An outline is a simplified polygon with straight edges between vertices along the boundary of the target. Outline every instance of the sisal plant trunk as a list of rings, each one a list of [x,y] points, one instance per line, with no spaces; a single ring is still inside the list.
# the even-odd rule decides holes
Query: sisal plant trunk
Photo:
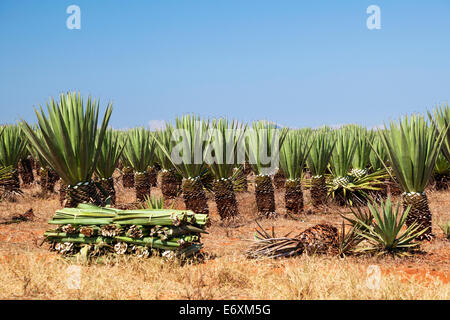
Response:
[[[100,198],[101,196],[102,200],[105,204],[108,197],[110,198],[111,205],[115,205],[116,203],[116,193],[114,185],[114,181],[113,177],[109,177],[111,178],[103,179],[105,178],[100,179],[100,184],[103,189],[106,193],[106,195],[102,193],[100,193]]]
[[[1,182],[0,185],[2,187],[2,191],[3,193],[2,198],[8,198],[11,200],[15,199],[14,196],[16,194],[20,194],[21,192],[20,187],[20,183],[19,174],[17,169],[14,169],[11,174],[10,178],[6,180]]]
[[[146,197],[150,197],[151,193],[151,186],[149,182],[149,174],[146,170],[145,172],[137,172],[136,171],[134,180],[135,182],[136,200],[139,202],[145,201]]]
[[[419,231],[428,228],[419,238],[419,240],[431,240],[433,236],[432,231],[432,215],[428,204],[428,200],[425,192],[419,193],[411,192],[413,193],[403,193],[402,196],[403,207],[405,210],[408,206],[412,206],[411,207],[405,222],[408,227],[415,222],[420,225]]]
[[[286,178],[282,170],[278,170],[275,174],[273,178],[273,183],[276,189],[282,189],[285,185]]]
[[[257,209],[259,214],[264,215],[268,217],[275,215],[275,204],[274,191],[271,179],[271,177],[267,175],[257,175],[255,178],[255,193]]]
[[[134,178],[134,170],[130,167],[124,167],[122,171],[123,172],[122,179],[124,188],[134,188],[135,181]]]
[[[89,203],[93,204],[97,206],[104,206],[105,204],[101,199],[101,198],[94,183],[91,181],[87,181],[89,182],[79,183],[74,186],[68,186],[66,190],[67,190],[67,200],[64,207],[69,207],[73,208],[77,207],[81,203]]]
[[[47,179],[47,192],[54,193],[52,192],[56,192],[54,190],[56,183],[59,179],[59,177],[57,173],[52,169],[48,169],[47,174],[48,178]]]
[[[232,181],[229,179],[222,179],[214,181],[213,189],[218,212],[222,220],[230,219],[235,217],[239,215],[238,208],[235,193],[234,193]]]
[[[68,188],[67,184],[64,183],[62,179],[60,179],[59,199],[59,200],[62,207],[67,199],[67,196]]]
[[[53,193],[55,185],[59,178],[55,171],[51,168],[41,167],[39,171],[40,171],[40,179],[41,191],[44,195],[49,193]]]
[[[208,207],[206,194],[202,184],[198,179],[183,179],[182,185],[182,189],[183,197],[185,204],[187,210],[191,210],[196,213],[203,214],[209,214],[209,209]]]
[[[317,208],[326,204],[327,200],[327,190],[326,181],[324,176],[312,176],[311,179],[311,188],[310,190],[312,203],[315,208]]]
[[[177,197],[180,188],[181,182],[173,172],[169,170],[162,170],[161,175],[161,190],[163,195],[165,199],[172,199]]]
[[[37,159],[33,159],[32,158],[33,168],[36,172],[36,176],[37,174],[39,177],[40,173],[40,170],[41,166],[38,160]]]
[[[298,239],[302,242],[304,247],[304,251],[308,254],[315,254],[336,253],[338,246],[338,232],[337,228],[329,224],[319,224],[305,230],[296,237]]]
[[[42,195],[45,195],[47,191],[47,185],[48,177],[47,173],[48,169],[44,167],[40,167],[39,172],[40,181],[39,182],[41,190]]]
[[[435,182],[435,189],[439,191],[449,189],[450,180],[448,175],[438,174],[434,176]]]
[[[28,186],[32,184],[34,182],[33,167],[33,160],[29,157],[25,158],[20,161],[19,172],[24,186]]]
[[[297,214],[302,211],[303,211],[304,205],[302,188],[300,180],[285,180],[285,205],[287,214]]]
[[[147,170],[147,171],[149,175],[149,182],[151,187],[157,187],[157,180],[158,170],[154,167],[149,167]]]

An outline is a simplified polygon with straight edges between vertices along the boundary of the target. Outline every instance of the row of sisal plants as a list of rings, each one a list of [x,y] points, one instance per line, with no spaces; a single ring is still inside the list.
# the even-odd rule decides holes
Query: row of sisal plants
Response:
[[[296,130],[278,127],[269,121],[257,121],[249,125],[225,119],[206,120],[194,115],[185,115],[167,123],[165,129],[153,131],[143,128],[119,131],[108,128],[113,106],[107,105],[103,119],[99,119],[99,101],[88,97],[86,104],[79,93],[60,94],[59,100],[51,99],[47,106],[47,114],[41,106],[36,112],[37,125],[33,126],[22,120],[21,125],[3,126],[0,137],[0,165],[4,168],[12,168],[12,178],[6,179],[18,190],[16,174],[18,163],[28,154],[61,179],[67,193],[66,206],[73,207],[85,202],[101,206],[109,201],[114,204],[115,200],[114,182],[112,176],[117,167],[134,182],[137,200],[142,201],[151,194],[156,168],[161,168],[161,188],[165,197],[174,198],[181,192],[186,208],[195,212],[209,214],[206,192],[213,192],[220,217],[226,219],[239,216],[235,192],[244,184],[246,166],[237,161],[238,145],[244,144],[248,165],[255,175],[255,195],[258,212],[265,216],[276,215],[272,177],[274,170],[268,170],[266,159],[261,158],[261,151],[269,152],[268,157],[279,160],[279,168],[285,176],[285,203],[288,214],[295,214],[303,210],[303,185],[310,186],[312,205],[319,208],[330,200],[343,205],[366,205],[368,200],[383,194],[388,180],[394,181],[402,191],[402,200],[405,207],[411,206],[407,222],[419,221],[423,228],[429,227],[424,236],[431,235],[431,215],[425,189],[437,171],[441,180],[448,174],[450,149],[449,118],[449,105],[438,107],[426,117],[419,115],[405,116],[396,122],[392,121],[382,129],[372,130],[356,125],[350,125],[337,129],[326,128]],[[172,137],[175,131],[185,135],[182,140],[185,146],[181,162],[173,160],[173,153],[178,141]],[[202,160],[211,155],[211,147],[215,157],[234,155],[234,161],[198,161],[195,146],[200,146]],[[99,182],[92,181],[95,174]],[[311,178],[304,178],[307,171]],[[251,128],[252,134],[245,134]]]

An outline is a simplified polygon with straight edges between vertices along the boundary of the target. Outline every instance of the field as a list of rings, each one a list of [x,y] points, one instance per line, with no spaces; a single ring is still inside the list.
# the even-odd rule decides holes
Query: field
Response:
[[[370,300],[370,313],[376,300],[450,300],[450,117],[449,92],[445,85],[450,69],[445,39],[450,26],[447,17],[450,1],[405,8],[387,1],[365,6],[359,2],[349,5],[334,2],[303,5],[300,1],[215,4],[200,0],[196,4],[141,1],[125,6],[84,1],[66,6],[38,2],[29,10],[3,0],[0,5],[7,45],[2,51],[5,77],[0,103],[3,107],[0,125],[0,301],[85,300],[119,303],[123,300],[138,300],[146,304],[184,305],[167,310],[185,316],[226,315],[228,311],[204,307],[212,301],[239,308],[227,314],[272,315],[257,302],[265,299],[274,312],[291,303],[316,306],[318,300]],[[33,26],[39,17],[39,28]]]
[[[211,225],[208,229],[210,233],[202,238],[206,258],[204,262],[195,262],[182,265],[177,262],[168,262],[158,258],[140,259],[128,256],[94,262],[89,265],[65,260],[55,253],[49,252],[45,244],[41,246],[44,231],[48,229],[47,222],[60,206],[57,193],[46,199],[36,197],[40,187],[36,184],[29,188],[23,188],[24,194],[17,202],[0,202],[0,299],[7,299],[449,299],[450,285],[450,260],[449,243],[438,226],[440,222],[450,220],[450,191],[427,191],[433,216],[433,231],[436,235],[434,242],[422,244],[421,253],[408,258],[396,258],[385,256],[380,258],[351,256],[344,258],[329,256],[303,256],[287,259],[248,260],[243,253],[250,244],[247,240],[253,237],[257,213],[253,183],[249,184],[249,192],[236,194],[241,218],[234,225],[222,225],[218,216],[213,196],[208,193],[208,204],[210,209]],[[294,235],[315,224],[325,222],[341,227],[342,219],[338,214],[346,209],[329,205],[326,213],[300,214],[297,220],[281,218],[275,220],[265,219],[260,223],[267,231],[274,227],[277,234],[283,235],[292,230]],[[73,289],[66,283],[67,269],[72,263],[81,267],[81,287]],[[135,189],[124,189],[116,177],[117,203],[135,202]],[[381,280],[378,287],[370,285],[368,269],[372,264],[381,268]],[[35,216],[33,220],[17,223],[6,223],[15,215],[24,213],[32,207]],[[284,190],[276,189],[275,194],[277,212],[284,214]],[[309,191],[305,190],[305,213],[311,208]],[[183,200],[179,198],[175,200],[174,208],[184,208]],[[161,196],[160,188],[152,188],[152,195]]]

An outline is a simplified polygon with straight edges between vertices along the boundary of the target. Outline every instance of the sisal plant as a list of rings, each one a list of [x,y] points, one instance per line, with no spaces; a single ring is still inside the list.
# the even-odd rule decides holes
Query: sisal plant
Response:
[[[235,181],[239,186],[238,178],[242,178],[239,166],[237,172],[235,169],[238,165],[238,161],[237,157],[238,151],[238,146],[242,145],[243,141],[244,133],[245,128],[240,124],[234,121],[230,122],[224,118],[212,121],[208,137],[208,147],[204,152],[204,158],[209,167],[209,169],[214,178],[213,185],[213,192],[218,212],[222,220],[234,218],[239,215],[235,192]]]
[[[134,182],[136,194],[136,200],[139,202],[145,201],[145,197],[150,196],[151,192],[151,186],[149,178],[149,173],[147,170],[149,166],[152,167],[155,162],[155,156],[156,142],[151,132],[144,128],[137,128],[129,130],[128,134],[128,142],[125,144],[124,155],[134,172]]]
[[[49,166],[57,173],[67,187],[67,199],[66,206],[75,207],[80,203],[89,202],[99,205],[103,204],[92,178],[100,152],[112,110],[112,106],[108,104],[102,123],[98,127],[99,101],[88,97],[85,105],[80,93],[69,92],[65,94],[61,94],[58,101],[51,99],[47,104],[47,115],[42,107],[35,111],[38,121],[38,125],[41,135],[39,136],[27,122],[23,120],[22,127],[32,147],[36,149]]]
[[[165,129],[157,130],[155,133],[155,138],[158,143],[156,154],[157,160],[161,168],[161,185],[160,185],[162,193],[165,199],[173,199],[177,197],[181,190],[182,177],[175,168],[172,163],[170,156],[172,153],[173,142],[171,141],[174,128],[170,123],[166,123]]]
[[[208,182],[211,176],[206,165],[203,160],[203,149],[205,151],[207,131],[209,127],[209,121],[203,120],[196,116],[192,115],[184,115],[183,117],[175,119],[175,126],[172,133],[172,137],[169,144],[164,135],[157,135],[156,140],[161,150],[167,158],[171,162],[173,167],[182,178],[182,195],[186,208],[197,213],[209,214],[209,211],[205,189],[209,187]],[[173,150],[178,143],[177,158],[173,157]]]
[[[422,115],[414,115],[404,117],[397,122],[391,121],[386,128],[387,130],[380,131],[380,136],[387,151],[387,154],[392,171],[402,190],[402,199],[404,207],[411,207],[406,222],[407,227],[417,222],[421,229],[428,230],[422,234],[422,238],[432,238],[432,227],[431,229],[432,215],[428,203],[428,199],[425,190],[430,180],[448,128],[439,132],[432,122],[431,126]]]
[[[105,133],[104,139],[102,144],[100,153],[97,162],[95,172],[100,181],[101,189],[100,196],[103,202],[107,203],[108,197],[111,205],[115,205],[116,201],[116,192],[114,184],[113,174],[118,165],[118,163],[128,140],[123,141],[117,131],[109,129]]]
[[[306,161],[308,157],[311,147],[311,143],[309,140],[309,133],[305,133],[300,131],[290,130],[286,136],[280,151],[280,167],[285,176],[285,204],[287,215],[294,215],[303,211],[304,205],[302,186],[302,176]]]
[[[319,208],[327,203],[327,192],[326,175],[328,171],[329,162],[335,145],[335,138],[327,128],[321,128],[311,135],[311,148],[307,160],[307,164],[308,168],[311,173],[310,186],[311,184],[311,200],[313,205],[316,209]]]
[[[0,167],[5,168],[10,167],[12,170],[10,178],[5,180],[0,183],[2,189],[2,193],[1,197],[4,198],[14,199],[16,195],[21,194],[19,174],[18,169],[20,160],[23,159],[27,151],[27,142],[22,132],[21,128],[17,125],[6,125],[2,127],[2,133],[0,136]]]
[[[246,139],[249,164],[252,170],[255,174],[255,196],[258,213],[263,216],[270,217],[278,216],[275,210],[275,205],[274,190],[271,177],[275,168],[271,168],[278,162],[280,149],[288,132],[288,128],[278,129],[274,123],[266,121],[259,121],[253,123],[248,135],[246,133]]]

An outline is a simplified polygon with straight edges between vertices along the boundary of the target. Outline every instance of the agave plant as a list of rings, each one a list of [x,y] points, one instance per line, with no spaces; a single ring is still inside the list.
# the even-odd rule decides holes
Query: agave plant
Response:
[[[397,123],[392,121],[390,123],[389,130],[380,131],[380,135],[387,151],[389,162],[396,179],[400,185],[403,191],[402,197],[404,208],[411,207],[406,223],[409,227],[415,223],[420,224],[420,230],[426,230],[422,237],[429,238],[432,236],[432,227],[431,229],[432,216],[425,191],[435,167],[437,158],[441,149],[446,133],[445,129],[439,133],[434,126],[430,126],[422,115],[413,115],[410,117],[406,116]]]
[[[131,164],[126,156],[124,152],[123,151],[118,166],[120,169],[122,173],[122,177],[123,187],[126,188],[134,188],[135,186],[134,175],[134,171]],[[124,131],[121,131],[119,135],[120,135],[121,139],[124,144],[128,141],[128,133]]]
[[[214,177],[213,190],[218,212],[222,220],[228,219],[236,217],[239,213],[234,189],[233,178],[239,175],[234,169],[238,164],[238,147],[242,145],[244,133],[244,126],[234,121],[230,122],[223,118],[212,121],[208,136],[208,145],[204,152],[204,156],[205,162],[209,165],[209,169]]]
[[[386,170],[385,168],[388,162],[386,150],[378,134],[377,135],[375,131],[371,143],[371,151],[369,157],[370,169],[369,169],[372,174],[377,172],[386,174]],[[389,184],[395,183],[395,181],[390,181],[388,177],[387,179],[380,179],[380,183],[378,186],[380,190],[375,192],[371,192],[374,198],[381,199],[386,199],[388,195],[388,188]]]
[[[343,218],[341,234],[339,237],[339,252],[340,256],[344,256],[348,254],[355,253],[357,250],[357,246],[366,239],[360,235],[362,231],[363,232],[367,233],[369,227],[372,227],[375,220],[372,212],[368,209],[357,206],[356,208],[351,207],[350,209],[352,214],[350,217],[343,214],[339,214]],[[345,221],[350,222],[350,229],[347,233],[346,228]]]
[[[0,169],[0,187],[4,185],[2,184],[10,179],[11,179],[13,172],[14,169],[11,167],[5,167],[1,166]],[[0,127],[0,137],[2,136],[4,128],[2,127]],[[0,198],[1,200],[1,196],[0,194]]]
[[[412,248],[417,247],[420,243],[413,241],[419,238],[427,229],[421,229],[417,223],[413,223],[404,230],[404,227],[410,208],[409,206],[400,213],[400,204],[393,208],[390,197],[385,202],[381,201],[379,205],[375,203],[367,205],[375,221],[370,224],[359,217],[356,217],[357,223],[365,228],[355,231],[362,237],[367,240],[369,246],[358,249],[357,251],[373,253],[377,255],[388,253],[398,255],[404,255]]]
[[[352,167],[350,171],[350,176],[358,179],[363,177],[368,174],[368,168],[370,164],[370,155],[372,150],[371,145],[373,141],[375,135],[373,131],[368,131],[366,128],[355,125],[350,127],[352,132],[351,135],[355,140],[356,142],[355,154],[354,152],[352,163]]]
[[[22,157],[22,159],[20,159],[18,170],[24,186],[28,186],[32,184],[34,182],[33,165],[33,160],[31,156],[31,154],[29,150],[29,146],[27,144],[27,147]],[[25,136],[24,135],[24,139],[27,140]]]
[[[106,203],[109,196],[110,202],[113,206],[116,202],[116,194],[114,185],[113,174],[118,165],[119,160],[122,154],[126,141],[123,142],[118,132],[110,129],[105,132],[104,139],[101,147],[101,151],[96,166],[96,175],[100,178],[100,182],[102,189],[101,196]]]
[[[402,192],[399,184],[392,172],[389,162],[386,149],[382,140],[379,133],[375,135],[375,136],[371,145],[372,146],[372,150],[370,154],[370,158],[371,172],[375,172],[385,170],[387,177],[379,186],[381,190],[375,193],[376,198],[387,199],[388,189],[391,196],[399,196]],[[386,129],[377,129],[378,132],[385,130]]]
[[[154,210],[160,209],[164,209],[164,198],[162,197],[158,197],[158,198],[152,195],[152,196],[149,197],[147,196],[143,206],[143,209],[156,209]]]
[[[437,107],[433,110],[433,114],[428,110],[428,115],[430,119],[438,129],[441,133],[447,129],[446,133],[442,147],[442,152],[438,157],[436,164],[434,175],[434,178],[436,182],[436,189],[438,190],[447,189],[450,181],[450,131],[448,128],[450,125],[450,108],[448,104],[441,106]]]
[[[287,214],[297,214],[298,212],[303,210],[303,195],[301,181],[303,170],[311,148],[311,144],[309,140],[309,133],[305,133],[297,131],[290,131],[286,136],[280,151],[280,166],[286,177],[285,188],[285,203]]]
[[[40,139],[34,130],[26,121],[22,120],[23,129],[32,147],[36,149],[49,166],[59,175],[68,187],[68,200],[65,206],[76,207],[79,203],[92,202],[97,205],[103,204],[91,179],[94,172],[112,110],[112,105],[108,105],[100,127],[98,125],[99,101],[89,96],[85,105],[80,93],[70,92],[60,95],[59,102],[52,99],[47,103],[48,116],[41,107],[35,110],[42,139]]]
[[[158,174],[161,169],[161,166],[159,162],[158,152],[159,148],[155,140],[155,151],[154,160],[152,166],[148,166],[147,171],[149,174],[149,182],[152,188],[153,187],[157,187],[158,185]],[[155,130],[151,132],[154,137],[160,131]]]
[[[11,167],[13,170],[10,179],[6,180],[1,183],[5,193],[12,194],[17,193],[21,193],[19,176],[18,171],[18,166],[21,159],[25,156],[27,149],[27,143],[23,136],[21,129],[18,125],[4,125],[2,133],[0,137],[0,167]]]
[[[311,179],[311,198],[313,206],[317,208],[322,205],[326,204],[327,196],[327,188],[325,176],[332,153],[335,146],[335,137],[325,128],[320,129],[311,136],[311,149],[307,159],[307,164],[312,176]]]
[[[151,187],[157,187],[157,180],[159,168],[159,164],[156,162],[154,162],[153,166],[148,166],[147,168],[149,183]]]
[[[442,152],[441,152],[437,158],[433,176],[433,178],[435,182],[435,186],[436,190],[446,190],[449,188],[450,178],[450,164]]]
[[[241,141],[239,143],[238,152],[236,156],[237,162],[233,170],[233,176],[232,178],[235,192],[248,192],[248,176],[252,171],[251,167],[246,159],[242,159],[238,159],[239,156],[243,156],[245,158],[246,153],[245,134],[248,129],[248,125],[246,124],[240,128],[241,132],[244,132],[244,137],[240,137]],[[278,171],[281,181],[284,181],[284,176],[280,170]],[[276,174],[273,178],[275,179]]]
[[[359,168],[361,174],[357,174],[355,169],[352,171],[356,150],[360,149],[358,159],[364,158],[364,160],[359,160],[359,166],[363,166],[362,162],[368,164],[368,158],[367,151],[360,146],[359,138],[354,133],[353,125],[339,129],[336,133],[336,144],[331,157],[330,164],[333,179],[329,185],[329,194],[338,204],[343,205],[347,204],[351,205],[365,205],[370,197],[370,191],[378,191],[383,179],[387,177],[384,171],[377,171],[373,173],[367,174],[365,169]]]
[[[200,117],[192,115],[185,115],[181,118],[177,117],[175,121],[175,128],[172,133],[171,144],[165,142],[165,138],[158,135],[156,140],[162,151],[172,164],[173,168],[182,176],[182,191],[186,209],[191,210],[197,213],[208,214],[209,212],[206,195],[204,188],[205,183],[204,178],[208,175],[208,169],[202,158],[206,143],[206,136],[209,125],[209,121],[200,120]]]
[[[279,153],[288,131],[288,128],[278,129],[274,123],[266,121],[260,121],[252,123],[252,130],[248,130],[246,134],[247,151],[250,165],[255,175],[255,193],[257,208],[260,215],[264,215],[268,217],[276,215],[275,210],[275,205],[274,192],[271,177],[279,159]]]
[[[345,127],[334,132],[335,144],[330,161],[330,167],[333,179],[329,187],[329,193],[335,201],[342,205],[343,205],[348,201],[352,200],[348,195],[349,193],[348,186],[351,182],[348,174],[351,168],[354,154],[356,149],[356,144],[355,140],[351,135],[351,131]]]
[[[386,164],[388,160],[387,155],[387,153],[383,143],[379,135],[377,135],[379,134],[375,135],[371,144],[371,150],[370,154],[369,159],[371,170],[372,171],[377,171],[383,169],[385,169]]]
[[[43,198],[54,192],[55,185],[59,178],[57,174],[49,165],[46,161],[44,157],[29,143],[28,149],[30,153],[32,158],[39,163],[38,174],[41,177],[39,182],[41,190],[40,194]],[[42,134],[39,128],[34,128],[35,136],[44,143],[43,140]],[[60,202],[63,204],[63,201],[66,200],[65,189],[63,181],[61,184],[60,191],[64,193]]]
[[[433,114],[428,110],[428,115],[431,121],[433,121],[434,125],[438,128],[439,132],[445,136],[444,141],[442,145],[442,150],[448,162],[450,162],[450,130],[448,130],[450,123],[450,107],[447,102],[447,104],[442,106],[437,107],[433,110]]]
[[[353,216],[354,217],[349,217],[342,214],[339,215],[349,222],[352,227],[357,227],[360,229],[365,230],[367,226],[372,226],[372,225],[374,221],[374,217],[371,211],[366,209],[366,208],[357,207],[355,208],[351,208],[351,212]],[[362,221],[365,224],[361,224]]]
[[[144,128],[137,128],[129,131],[128,134],[128,141],[125,146],[124,153],[127,160],[135,172],[135,181],[136,199],[139,201],[145,201],[145,197],[151,195],[151,187],[149,179],[149,174],[146,168],[153,166],[155,161],[155,157],[156,141],[150,131]]]
[[[337,249],[339,256],[344,257],[349,254],[354,253],[356,247],[365,239],[359,235],[357,231],[358,231],[360,227],[359,224],[353,225],[351,226],[349,231],[346,231],[346,226],[343,220],[340,234],[338,235],[337,244]]]
[[[274,175],[273,178],[273,184],[276,189],[281,189],[285,187],[287,177],[286,173],[283,170],[281,166],[280,167]],[[305,137],[310,137],[313,131],[311,128],[303,128],[299,129],[294,130],[296,133]]]
[[[171,141],[174,128],[170,123],[166,123],[165,128],[161,130],[155,132],[156,139],[159,143],[156,149],[156,155],[159,164],[161,168],[161,189],[163,196],[167,199],[171,199],[175,198],[178,194],[180,189],[182,177],[180,175],[176,170],[173,165],[171,161],[169,156],[167,156],[164,150],[167,150],[167,154],[171,155],[172,153],[173,142]],[[160,143],[163,147],[163,148],[159,146]]]

